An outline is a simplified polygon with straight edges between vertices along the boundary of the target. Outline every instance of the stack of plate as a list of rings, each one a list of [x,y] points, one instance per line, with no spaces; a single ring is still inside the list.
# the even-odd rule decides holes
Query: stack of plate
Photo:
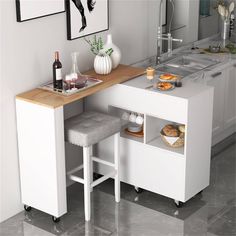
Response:
[[[136,133],[141,132],[143,128],[141,128],[143,127],[137,124],[133,123],[131,124],[129,124],[128,128],[127,128],[129,132]]]

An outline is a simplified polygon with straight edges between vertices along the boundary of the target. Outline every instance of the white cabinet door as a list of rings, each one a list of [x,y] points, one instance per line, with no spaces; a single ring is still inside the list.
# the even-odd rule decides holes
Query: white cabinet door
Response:
[[[212,72],[208,77],[207,75],[206,81],[207,85],[214,87],[214,94],[213,113],[213,128],[212,133],[213,137],[219,134],[223,131],[223,121],[224,97],[225,85],[224,80],[227,75],[227,74],[224,69],[223,71],[216,71]]]
[[[228,75],[225,82],[226,83],[225,92],[225,99],[224,118],[224,128],[226,129],[236,124],[236,63],[235,63],[227,69],[227,73]]]

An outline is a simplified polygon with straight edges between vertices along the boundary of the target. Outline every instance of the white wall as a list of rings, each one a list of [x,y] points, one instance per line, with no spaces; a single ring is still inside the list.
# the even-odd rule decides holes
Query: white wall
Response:
[[[66,41],[66,18],[65,13],[20,23],[16,22],[15,5],[15,0],[0,0],[1,15],[0,36],[1,40],[0,57],[2,70],[1,71],[1,112],[1,132],[0,181],[0,222],[8,218],[22,210],[22,206],[20,200],[20,190],[17,147],[15,112],[15,103],[14,99],[15,95],[33,88],[51,79],[52,72],[51,67],[53,60],[53,54],[55,50],[59,50],[61,54],[61,60],[65,73],[70,69],[70,53],[73,51],[80,51],[81,55],[79,62],[80,69],[84,71],[92,67],[93,57],[84,41],[80,39],[73,41]],[[149,14],[148,1],[138,0],[110,0],[110,31],[112,32],[114,41],[121,49],[123,55],[122,62],[128,64],[136,62],[154,54],[153,50],[149,50],[155,43],[155,37],[149,35],[149,25],[148,20],[153,21],[156,26],[157,19],[157,15],[147,17]]]

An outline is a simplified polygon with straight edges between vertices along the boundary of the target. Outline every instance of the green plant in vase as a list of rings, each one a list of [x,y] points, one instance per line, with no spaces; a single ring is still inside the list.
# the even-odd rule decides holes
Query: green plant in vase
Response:
[[[95,34],[92,40],[91,40],[84,37],[84,39],[90,46],[90,50],[94,55],[98,55],[100,53],[102,53],[100,52],[107,54],[108,56],[112,56],[111,55],[113,51],[113,50],[114,49],[110,48],[104,52],[102,52],[103,48],[104,47],[104,43],[100,35],[98,38]]]
[[[108,74],[111,72],[112,68],[112,61],[110,57],[113,52],[113,49],[111,48],[104,50],[104,43],[101,37],[97,37],[95,34],[92,40],[85,38],[83,39],[89,44],[90,48],[90,51],[95,55],[94,64],[94,69],[97,74],[104,74],[102,75]]]

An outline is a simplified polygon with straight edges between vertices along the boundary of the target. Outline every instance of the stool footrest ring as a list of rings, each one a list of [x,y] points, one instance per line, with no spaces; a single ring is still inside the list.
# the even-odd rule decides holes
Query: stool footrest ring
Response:
[[[68,176],[74,173],[83,169],[83,164],[67,172],[67,174]]]
[[[92,159],[93,161],[106,165],[113,167],[115,167],[114,163],[109,162],[101,159],[93,156]]]
[[[92,181],[91,187],[94,187],[110,178],[116,175],[117,171],[113,171],[111,172],[106,175],[105,175],[97,180],[93,182]]]
[[[72,180],[76,182],[78,182],[82,184],[84,184],[84,179],[81,178],[74,175],[68,175],[68,177]]]

